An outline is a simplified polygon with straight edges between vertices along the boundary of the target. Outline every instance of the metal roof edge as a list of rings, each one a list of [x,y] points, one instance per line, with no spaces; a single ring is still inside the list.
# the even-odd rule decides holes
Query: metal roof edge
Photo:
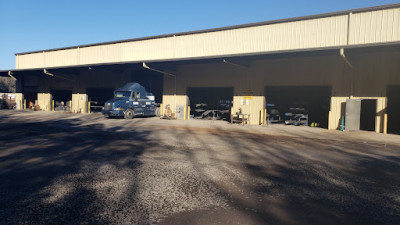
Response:
[[[19,55],[23,55],[44,52],[48,52],[62,50],[95,46],[111,44],[115,44],[135,41],[148,40],[167,37],[180,36],[192,34],[197,34],[201,33],[214,32],[226,30],[230,30],[243,28],[257,26],[267,25],[279,23],[299,21],[303,20],[319,18],[348,14],[349,13],[357,13],[369,11],[373,11],[400,7],[400,3],[391,4],[383,5],[361,8],[342,11],[338,11],[334,12],[318,14],[306,16],[297,17],[267,21],[238,25],[207,29],[193,31],[174,33],[152,36],[121,40],[95,43],[91,44],[80,45],[65,47],[42,50],[32,51],[19,53],[15,53],[15,56]]]

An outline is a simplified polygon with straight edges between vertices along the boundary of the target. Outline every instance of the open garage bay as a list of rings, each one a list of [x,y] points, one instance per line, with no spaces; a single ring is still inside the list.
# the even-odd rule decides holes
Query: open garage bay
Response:
[[[396,135],[386,135],[363,131],[357,132],[331,131],[319,128],[287,126],[276,124],[268,127],[231,125],[224,121],[184,120],[161,120],[157,118],[139,118],[127,121],[123,119],[104,119],[101,114],[68,114],[57,112],[34,112],[0,111],[0,224],[228,224],[397,224],[400,220],[400,137]]]
[[[309,124],[316,123],[320,126],[324,128],[328,128],[328,119],[330,104],[331,87],[327,86],[266,86],[265,89],[265,93],[267,104],[271,104],[274,105],[273,109],[277,109],[279,112],[282,119],[284,119],[286,113],[291,112],[290,108],[300,108],[304,109],[304,114],[308,115]]]

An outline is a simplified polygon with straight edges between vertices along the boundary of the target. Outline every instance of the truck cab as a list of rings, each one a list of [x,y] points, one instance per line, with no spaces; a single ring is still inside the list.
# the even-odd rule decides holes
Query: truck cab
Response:
[[[123,87],[115,90],[113,99],[106,101],[104,106],[102,110],[103,115],[107,118],[110,117],[123,117],[126,119],[131,119],[138,116],[155,116],[155,99],[153,94],[146,91],[144,87],[137,83],[128,83]]]

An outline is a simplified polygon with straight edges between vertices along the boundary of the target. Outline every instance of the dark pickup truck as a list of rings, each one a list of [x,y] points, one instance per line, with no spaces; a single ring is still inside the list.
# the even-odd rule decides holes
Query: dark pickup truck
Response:
[[[127,83],[124,87],[117,89],[114,93],[114,98],[105,102],[104,108],[101,110],[105,117],[123,117],[126,119],[131,119],[137,116],[155,116],[155,98],[153,94],[146,91],[144,87],[137,83]]]

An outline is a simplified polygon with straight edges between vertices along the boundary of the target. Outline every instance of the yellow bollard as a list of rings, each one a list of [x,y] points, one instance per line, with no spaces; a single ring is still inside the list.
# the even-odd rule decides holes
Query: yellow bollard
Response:
[[[24,107],[22,108],[26,109],[26,99],[24,99]]]
[[[69,101],[70,112],[72,112],[72,101],[73,100]]]
[[[160,116],[161,116],[165,115],[163,113],[163,104],[160,104]]]
[[[387,134],[387,130],[388,120],[388,114],[384,114],[384,118],[383,131],[384,134]]]
[[[328,130],[329,130],[333,129],[331,125],[332,115],[332,111],[329,111],[328,118]]]
[[[267,109],[265,109],[264,112],[264,126],[267,122]]]
[[[52,100],[52,111],[55,111],[54,106],[54,100]]]
[[[88,112],[90,115],[90,108],[91,102],[89,100],[88,105]]]
[[[188,108],[187,119],[190,120],[190,106],[188,106]]]

